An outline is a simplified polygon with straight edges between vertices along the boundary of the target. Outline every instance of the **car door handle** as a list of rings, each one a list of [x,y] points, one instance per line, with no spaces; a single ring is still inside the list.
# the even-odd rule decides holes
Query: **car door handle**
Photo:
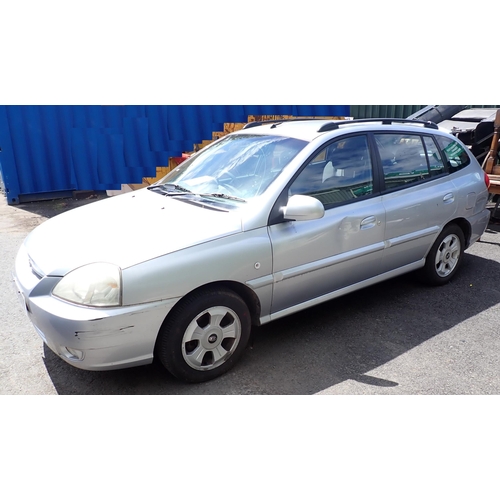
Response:
[[[454,193],[448,193],[443,197],[443,201],[446,205],[447,204],[454,202]]]
[[[374,227],[376,224],[376,217],[374,216],[370,216],[365,218],[361,221],[361,222],[360,226],[362,230],[364,229],[368,229]]]

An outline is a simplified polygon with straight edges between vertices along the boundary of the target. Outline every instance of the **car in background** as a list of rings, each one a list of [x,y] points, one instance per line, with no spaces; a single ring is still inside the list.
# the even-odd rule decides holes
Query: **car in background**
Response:
[[[356,120],[303,120],[249,123],[243,130],[227,135],[199,151],[150,187],[87,205],[50,218],[29,234],[18,252],[13,275],[23,308],[46,345],[70,365],[89,370],[108,370],[148,364],[157,358],[173,376],[187,382],[204,382],[227,372],[244,353],[252,328],[365,287],[415,270],[430,285],[444,285],[456,275],[464,256],[464,250],[479,239],[488,225],[488,177],[464,144],[429,121],[386,119]]]

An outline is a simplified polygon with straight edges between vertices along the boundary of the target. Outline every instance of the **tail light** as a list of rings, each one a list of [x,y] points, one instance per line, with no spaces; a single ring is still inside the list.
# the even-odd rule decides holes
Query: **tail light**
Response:
[[[487,189],[489,189],[490,185],[490,180],[488,175],[485,171],[484,173],[484,179]]]

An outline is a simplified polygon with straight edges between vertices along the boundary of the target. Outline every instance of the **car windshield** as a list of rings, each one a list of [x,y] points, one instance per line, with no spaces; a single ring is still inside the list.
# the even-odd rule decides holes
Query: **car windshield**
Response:
[[[262,194],[283,169],[300,150],[305,146],[306,142],[298,139],[275,136],[251,135],[228,135],[221,140],[206,147],[185,161],[157,183],[158,187],[162,186],[165,193],[180,196],[198,195],[205,196],[213,196],[223,199],[244,202]]]

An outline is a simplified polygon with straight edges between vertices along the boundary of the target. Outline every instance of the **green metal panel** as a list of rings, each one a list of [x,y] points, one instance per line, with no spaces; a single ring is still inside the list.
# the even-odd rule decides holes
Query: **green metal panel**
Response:
[[[424,105],[350,105],[350,114],[354,119],[373,118],[405,118],[426,106]]]

